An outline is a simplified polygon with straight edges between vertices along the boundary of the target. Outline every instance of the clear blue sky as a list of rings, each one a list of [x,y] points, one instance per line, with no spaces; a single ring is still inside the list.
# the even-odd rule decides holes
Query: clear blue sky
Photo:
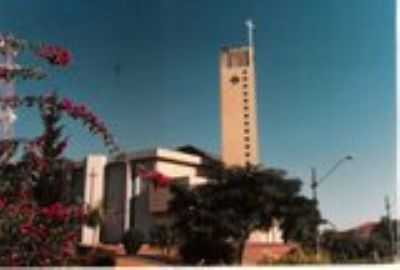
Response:
[[[395,185],[395,137],[394,0],[377,1],[373,0],[240,0],[133,0],[96,1],[80,0],[61,1],[47,0],[37,1],[15,0],[2,2],[0,12],[0,29],[28,39],[57,43],[71,49],[74,55],[72,67],[65,72],[51,71],[51,79],[37,83],[20,83],[17,90],[21,93],[35,93],[57,88],[60,93],[89,104],[107,122],[123,148],[129,150],[159,146],[169,147],[191,143],[212,152],[219,152],[218,54],[220,46],[245,42],[246,34],[243,22],[248,17],[253,18],[257,26],[256,43],[259,127],[262,162],[268,166],[281,168],[305,180],[304,193],[309,194],[310,166],[315,166],[321,176],[340,158],[349,153],[355,156],[355,160],[345,164],[320,187],[322,213],[342,229],[369,220],[377,219],[384,213],[383,198],[386,193],[394,199]],[[88,152],[104,152],[99,140],[92,138],[77,125],[73,124],[65,131],[73,136],[70,156],[79,158]],[[28,112],[22,111],[17,126],[18,134],[31,134],[38,131],[38,124]]]

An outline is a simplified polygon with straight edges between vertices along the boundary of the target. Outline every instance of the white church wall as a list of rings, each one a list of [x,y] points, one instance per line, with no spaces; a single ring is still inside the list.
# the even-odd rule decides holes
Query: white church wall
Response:
[[[85,206],[92,208],[98,207],[101,203],[103,199],[104,193],[104,171],[107,160],[106,156],[102,155],[88,155],[85,162],[84,184],[84,188],[83,199]],[[86,245],[95,245],[99,243],[100,234],[100,230],[99,226],[94,228],[83,225],[81,235],[82,243]]]
[[[278,221],[274,220],[272,227],[267,231],[256,230],[251,233],[248,240],[249,243],[261,243],[278,244],[283,243],[282,231],[280,230]]]

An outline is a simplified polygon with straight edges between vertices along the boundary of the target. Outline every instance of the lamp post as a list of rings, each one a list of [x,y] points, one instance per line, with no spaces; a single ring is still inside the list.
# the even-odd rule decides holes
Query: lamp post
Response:
[[[319,202],[318,199],[318,188],[322,183],[325,180],[331,175],[345,162],[353,159],[352,155],[347,155],[337,161],[327,173],[320,178],[317,177],[317,173],[316,168],[312,167],[311,170],[311,182],[312,198],[314,202],[315,202],[317,206]],[[320,240],[319,229],[317,226],[316,239],[316,251],[318,257],[320,253]]]

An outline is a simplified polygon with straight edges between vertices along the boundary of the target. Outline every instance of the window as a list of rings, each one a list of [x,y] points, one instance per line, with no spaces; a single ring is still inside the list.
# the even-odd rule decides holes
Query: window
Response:
[[[244,113],[244,118],[248,118],[249,116],[249,114],[247,112],[245,115]]]
[[[246,128],[245,130],[244,128],[244,133],[248,134],[250,131],[250,130]]]
[[[249,125],[249,121],[245,121],[244,124],[244,125],[248,126]]]
[[[245,83],[247,80],[247,76],[243,76],[242,79]]]
[[[230,51],[228,55],[228,66],[233,67],[237,67],[248,66],[249,64],[249,58],[248,54],[244,51]]]
[[[248,92],[247,91],[243,91],[244,96],[247,97],[248,96]]]
[[[245,142],[249,142],[250,141],[250,137],[246,136],[244,138]]]
[[[250,152],[245,152],[245,155],[248,159],[250,156]]]
[[[236,85],[238,83],[239,83],[240,80],[238,76],[234,75],[230,78],[230,80],[231,84]]]
[[[248,103],[248,99],[246,98],[242,101],[244,101],[244,103]]]
[[[243,88],[247,88],[249,86],[247,84],[243,84]]]
[[[244,106],[244,110],[246,111],[250,108],[248,106]]]
[[[246,144],[245,147],[246,150],[249,150],[250,148],[250,144]]]
[[[247,74],[247,70],[245,69],[243,69],[242,72],[243,75],[246,75]]]

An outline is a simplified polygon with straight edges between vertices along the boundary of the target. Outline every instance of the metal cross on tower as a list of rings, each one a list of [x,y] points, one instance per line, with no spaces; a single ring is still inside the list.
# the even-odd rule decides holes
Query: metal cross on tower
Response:
[[[247,19],[249,20],[246,20],[245,25],[247,26],[248,30],[248,37],[249,47],[253,47],[254,45],[254,35],[255,25],[251,19]]]

